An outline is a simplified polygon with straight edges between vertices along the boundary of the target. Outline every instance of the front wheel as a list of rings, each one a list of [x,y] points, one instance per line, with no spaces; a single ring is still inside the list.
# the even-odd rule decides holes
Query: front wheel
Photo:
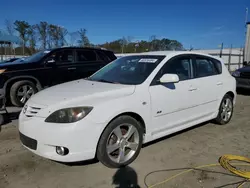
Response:
[[[30,97],[37,92],[37,89],[34,83],[30,81],[26,80],[22,80],[24,81],[18,81],[11,86],[10,91],[10,96],[11,102],[14,106],[21,107],[25,104]]]
[[[117,168],[125,166],[130,164],[136,159],[139,154],[140,150],[142,146],[143,136],[143,130],[139,122],[130,116],[125,115],[117,118],[112,121],[106,128],[100,138],[97,149],[97,156],[98,160],[106,166],[110,168]]]
[[[231,120],[233,113],[233,99],[230,95],[226,94],[223,98],[220,105],[218,114],[215,120],[215,123],[222,125],[229,123],[230,119]]]

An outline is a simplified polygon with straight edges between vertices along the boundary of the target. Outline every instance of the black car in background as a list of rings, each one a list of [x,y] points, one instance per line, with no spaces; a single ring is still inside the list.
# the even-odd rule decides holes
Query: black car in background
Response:
[[[13,105],[21,107],[33,94],[44,88],[58,84],[90,76],[92,74],[107,64],[116,59],[116,57],[113,52],[102,48],[78,47],[64,47],[54,49],[41,51],[27,58],[7,63],[0,63],[0,97],[4,96],[11,101]]]
[[[250,65],[245,65],[245,66],[236,70],[232,73],[232,76],[235,77],[237,85],[237,89],[250,89]]]
[[[20,58],[10,58],[1,62],[0,63],[6,63],[13,62],[19,59]]]

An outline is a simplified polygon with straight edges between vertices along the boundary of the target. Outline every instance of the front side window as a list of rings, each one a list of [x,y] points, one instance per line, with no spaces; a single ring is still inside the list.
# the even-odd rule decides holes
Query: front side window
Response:
[[[187,57],[182,57],[171,60],[164,65],[161,75],[166,74],[177,74],[179,76],[179,80],[181,81],[190,79],[191,77],[191,66],[190,68],[191,63],[191,59]]]
[[[54,61],[59,64],[62,63],[72,63],[73,61],[73,50],[61,50],[59,51],[58,51],[52,54],[49,58],[54,59],[52,60],[56,60]]]
[[[137,85],[143,83],[152,72],[157,66],[164,58],[166,56],[146,55],[140,55],[138,56],[128,56],[117,59],[107,65],[90,77],[88,78],[89,80],[105,82],[116,83],[132,85]]]
[[[217,74],[216,69],[212,61],[209,60],[204,58],[196,58],[196,63],[195,61],[196,68],[196,72],[195,77],[198,77],[196,78],[211,76]]]

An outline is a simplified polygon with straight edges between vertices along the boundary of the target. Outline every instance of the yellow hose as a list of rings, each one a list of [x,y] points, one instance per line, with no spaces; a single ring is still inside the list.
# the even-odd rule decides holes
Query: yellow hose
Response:
[[[152,188],[163,184],[168,182],[173,179],[179,176],[197,169],[200,169],[208,167],[221,166],[225,169],[238,176],[246,179],[246,181],[241,183],[237,188],[241,188],[249,179],[250,181],[250,172],[246,171],[238,170],[232,165],[241,166],[250,166],[250,164],[246,164],[246,163],[250,163],[250,159],[245,157],[233,155],[224,155],[220,157],[219,162],[220,163],[198,166],[196,167],[191,169],[185,170],[179,173],[168,178],[163,181],[159,182],[148,187],[148,188]],[[238,160],[236,161],[247,162],[245,163],[234,163],[230,164],[229,162],[233,160]]]

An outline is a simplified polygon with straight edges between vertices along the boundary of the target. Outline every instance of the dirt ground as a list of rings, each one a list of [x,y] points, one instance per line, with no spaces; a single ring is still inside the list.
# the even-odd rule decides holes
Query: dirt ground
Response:
[[[145,179],[148,186],[161,182],[173,175],[182,171],[180,170],[172,170],[181,168],[190,167],[213,163],[217,163],[220,156],[226,154],[232,154],[250,157],[250,95],[238,95],[233,119],[230,124],[223,126],[215,125],[211,123],[203,124],[177,134],[169,136],[144,147],[136,161],[129,167],[120,170],[107,168],[98,162],[92,161],[71,165],[62,164],[42,158],[33,154],[25,149],[20,145],[17,128],[17,119],[3,126],[0,135],[0,188],[98,188],[121,187],[129,187],[129,184],[139,185],[137,187],[147,187],[144,183],[144,179],[147,174],[153,171],[160,170],[164,171],[152,173]],[[235,187],[238,185],[233,183],[242,182],[241,178],[233,176],[221,167],[216,167],[204,168],[203,170],[188,172],[169,181],[152,187],[190,188],[213,187]],[[243,187],[250,187],[250,183],[243,185]]]

